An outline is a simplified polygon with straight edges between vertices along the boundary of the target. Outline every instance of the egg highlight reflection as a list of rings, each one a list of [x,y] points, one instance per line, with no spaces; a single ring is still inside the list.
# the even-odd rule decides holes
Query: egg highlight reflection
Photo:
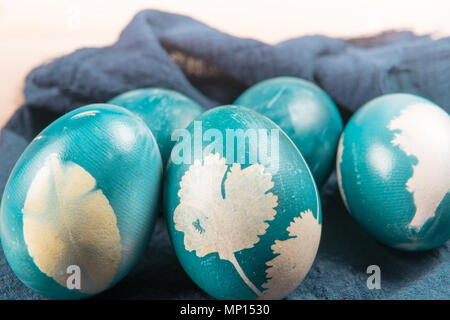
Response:
[[[144,122],[127,110],[113,105],[97,104],[79,108],[59,118],[40,133],[30,144],[19,159],[11,173],[3,195],[0,213],[0,225],[2,248],[10,266],[19,279],[35,291],[48,297],[60,299],[79,299],[89,297],[105,290],[120,281],[137,262],[147,245],[153,228],[162,172],[161,156],[154,137]]]
[[[430,101],[412,94],[391,94],[374,99],[363,106],[350,120],[346,126],[340,140],[336,163],[339,187],[344,201],[352,216],[370,233],[381,242],[395,248],[412,251],[430,249],[441,245],[450,238],[450,117],[445,111]]]
[[[326,181],[334,166],[337,145],[343,126],[340,114],[335,104],[326,92],[311,82],[296,77],[277,77],[257,83],[244,92],[234,103],[240,105],[248,107],[268,117],[281,127],[292,140],[302,153],[319,187]]]
[[[250,109],[238,106],[222,106],[206,112],[189,125],[172,151],[166,173],[164,199],[166,220],[174,249],[181,264],[193,281],[206,292],[218,299],[282,299],[298,286],[313,263],[319,243],[321,231],[321,209],[319,195],[312,174],[297,148],[281,129],[269,119]]]
[[[172,148],[175,143],[171,136],[174,130],[184,128],[195,118],[203,112],[203,108],[191,99],[180,93],[172,90],[160,88],[146,88],[128,91],[108,101],[108,103],[123,107],[132,112],[144,120],[156,138],[163,159],[163,163],[166,163]]]

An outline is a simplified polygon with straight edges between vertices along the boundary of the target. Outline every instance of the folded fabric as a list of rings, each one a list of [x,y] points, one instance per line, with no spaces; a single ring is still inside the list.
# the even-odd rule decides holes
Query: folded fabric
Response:
[[[321,36],[305,36],[270,45],[254,40],[235,37],[221,32],[188,17],[152,10],[139,12],[123,32],[116,44],[108,47],[81,49],[33,70],[26,79],[25,102],[3,129],[0,138],[0,194],[4,189],[9,173],[22,152],[35,135],[59,116],[82,105],[106,101],[118,94],[131,89],[146,87],[162,87],[176,90],[192,98],[207,109],[218,105],[231,103],[247,87],[261,80],[281,75],[296,76],[315,82],[327,92],[338,105],[345,120],[365,102],[382,94],[396,92],[407,92],[427,97],[450,112],[450,38],[434,40],[427,36],[417,36],[408,32],[388,32],[374,37],[342,40]],[[288,298],[293,299],[450,299],[450,268],[449,241],[439,248],[424,252],[404,252],[388,248],[376,242],[347,213],[338,193],[335,173],[320,191],[323,208],[323,227],[321,243],[316,259],[306,278]],[[187,276],[179,264],[171,247],[164,221],[160,218],[146,253],[131,273],[116,286],[95,298],[138,299],[195,299],[212,298],[200,290]],[[44,298],[24,286],[14,275],[0,250],[0,299],[40,299]],[[381,270],[381,289],[368,289],[366,268],[371,265],[378,265]]]

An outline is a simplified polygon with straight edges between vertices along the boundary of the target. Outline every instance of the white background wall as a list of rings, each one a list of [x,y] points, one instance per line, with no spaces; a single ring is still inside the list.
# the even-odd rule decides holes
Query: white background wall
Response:
[[[22,101],[22,91],[24,78],[31,68],[53,57],[70,52],[82,46],[101,46],[114,42],[120,32],[131,19],[135,13],[144,8],[159,9],[189,15],[223,31],[239,36],[255,38],[270,43],[274,43],[297,36],[309,34],[322,34],[339,37],[347,37],[372,34],[389,29],[410,29],[419,34],[430,33],[435,37],[450,36],[450,0],[310,0],[180,0],[6,0],[0,0],[0,127],[4,124],[14,110]]]

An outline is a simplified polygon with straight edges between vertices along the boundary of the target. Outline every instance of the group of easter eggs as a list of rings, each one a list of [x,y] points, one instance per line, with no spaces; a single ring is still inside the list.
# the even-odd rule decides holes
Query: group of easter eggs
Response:
[[[377,240],[394,248],[412,251],[436,248],[450,239],[450,118],[446,111],[427,99],[409,94],[389,94],[370,100],[352,116],[345,127],[335,103],[322,89],[310,82],[294,77],[280,77],[262,81],[249,88],[231,105],[216,107],[205,112],[197,103],[177,92],[158,88],[139,89],[123,93],[104,104],[93,104],[79,108],[62,116],[47,127],[32,141],[15,165],[4,191],[0,212],[0,232],[3,251],[12,270],[24,284],[47,297],[61,299],[81,299],[97,294],[117,284],[138,262],[150,240],[156,218],[163,211],[174,251],[187,274],[205,292],[218,299],[282,299],[299,285],[312,265],[319,245],[322,221],[319,191],[336,164],[338,185],[343,202],[354,219]],[[276,147],[244,135],[241,146],[219,149],[239,137],[228,135],[230,130],[245,132],[266,130],[267,139],[276,137]],[[276,155],[277,166],[270,166],[266,157],[250,162],[250,151],[262,149]],[[196,123],[201,125],[203,131],[215,132],[215,138],[185,140],[186,133],[196,135]],[[174,132],[182,128],[185,134],[174,140]],[[239,162],[236,155],[242,147],[247,148]],[[174,156],[181,156],[192,161],[173,161]],[[202,153],[190,152],[199,143]]]

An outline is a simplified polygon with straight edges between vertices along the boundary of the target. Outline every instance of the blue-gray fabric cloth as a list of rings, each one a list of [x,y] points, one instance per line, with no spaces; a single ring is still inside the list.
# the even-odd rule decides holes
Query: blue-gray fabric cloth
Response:
[[[218,105],[231,103],[246,88],[263,79],[284,75],[300,77],[314,82],[324,89],[338,105],[345,120],[365,102],[382,94],[396,92],[410,92],[430,99],[450,112],[450,38],[434,40],[427,36],[417,36],[408,32],[387,32],[374,37],[351,39],[335,39],[323,36],[305,36],[270,45],[254,40],[235,37],[221,32],[188,17],[157,11],[147,10],[139,13],[124,30],[114,45],[102,48],[85,48],[34,69],[26,79],[24,104],[1,131],[0,144],[0,193],[2,193],[12,167],[31,139],[54,119],[75,108],[91,103],[103,102],[124,91],[145,87],[162,87],[176,90],[192,98],[207,109]],[[388,248],[376,242],[347,214],[339,195],[334,172],[321,191],[323,210],[323,233],[317,257],[308,275],[288,299],[450,299],[450,268],[449,241],[439,248],[423,252],[404,252]],[[117,285],[95,298],[138,299],[205,299],[212,298],[201,291],[188,277],[180,266],[172,249],[164,223],[160,217],[147,251],[133,271]],[[0,299],[40,299],[44,298],[24,286],[14,275],[0,250]],[[381,289],[368,290],[366,268],[371,265],[378,265],[381,270]]]

